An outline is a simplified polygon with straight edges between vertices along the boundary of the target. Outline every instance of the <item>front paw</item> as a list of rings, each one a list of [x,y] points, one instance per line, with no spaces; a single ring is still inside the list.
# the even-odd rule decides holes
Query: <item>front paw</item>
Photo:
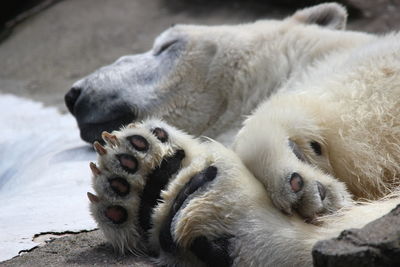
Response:
[[[275,185],[275,189],[269,190],[274,205],[285,213],[290,215],[295,211],[308,220],[311,221],[318,216],[331,213],[338,210],[343,207],[348,206],[351,202],[351,196],[343,183],[338,181],[329,175],[317,172],[315,169],[311,172],[293,172],[289,174],[277,185]],[[318,177],[318,179],[312,178],[314,177]]]
[[[105,236],[116,249],[122,253],[129,251],[139,255],[150,252],[148,242],[149,232],[153,225],[151,217],[154,209],[161,200],[161,193],[180,170],[183,166],[187,156],[184,150],[175,138],[179,137],[179,132],[174,130],[163,122],[155,120],[151,120],[138,124],[132,124],[127,127],[112,133],[104,132],[102,136],[107,145],[103,146],[96,141],[94,146],[99,155],[98,164],[90,163],[93,174],[93,187],[97,195],[88,192],[92,214]],[[167,133],[176,133],[172,137]],[[184,138],[177,139],[186,140]]]

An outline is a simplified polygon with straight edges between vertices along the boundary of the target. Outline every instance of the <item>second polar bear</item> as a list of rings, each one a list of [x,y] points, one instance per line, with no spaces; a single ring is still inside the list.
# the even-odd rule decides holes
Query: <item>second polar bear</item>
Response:
[[[276,206],[289,214],[294,208],[307,217],[313,217],[319,213],[334,210],[346,204],[342,198],[347,194],[342,183],[346,184],[349,191],[358,199],[377,199],[386,195],[397,188],[400,179],[400,34],[391,34],[344,53],[332,54],[320,64],[316,63],[301,80],[276,94],[259,106],[253,114],[244,122],[244,126],[237,135],[234,148],[245,164],[259,180],[263,182]],[[285,182],[289,180],[315,193],[305,197],[290,190]]]

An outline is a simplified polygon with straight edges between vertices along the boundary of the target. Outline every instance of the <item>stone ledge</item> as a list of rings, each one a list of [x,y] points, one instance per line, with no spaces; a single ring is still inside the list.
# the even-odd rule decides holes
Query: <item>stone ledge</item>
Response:
[[[329,267],[338,266],[342,267],[349,266],[353,267],[364,266],[400,266],[400,204],[396,208],[386,215],[368,224],[363,229],[351,229],[343,231],[339,237],[328,240],[318,241],[312,251],[314,263],[315,267]]]

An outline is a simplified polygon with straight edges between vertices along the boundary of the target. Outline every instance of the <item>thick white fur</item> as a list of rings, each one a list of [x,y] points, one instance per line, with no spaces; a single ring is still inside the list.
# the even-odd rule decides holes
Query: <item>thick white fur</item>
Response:
[[[209,81],[215,84],[219,94],[223,96],[223,100],[226,104],[225,113],[219,115],[218,119],[203,132],[204,135],[213,137],[225,144],[230,144],[234,136],[240,128],[245,114],[249,114],[259,105],[261,101],[278,91],[292,88],[293,84],[303,80],[308,74],[308,70],[331,55],[340,56],[377,38],[373,35],[357,32],[334,30],[313,24],[303,24],[299,19],[300,15],[312,15],[307,8],[282,21],[262,20],[254,23],[231,26],[205,27],[186,25],[178,26],[170,31],[178,30],[189,34],[190,40],[197,43],[207,42],[207,38],[217,42],[217,51],[210,66]],[[323,12],[326,8],[330,8],[334,4],[326,4],[311,8],[316,13]],[[342,15],[343,10],[334,5]],[[206,108],[205,113],[214,112]],[[191,126],[183,128],[190,130]],[[204,93],[211,94],[208,90]]]
[[[285,215],[275,208],[262,184],[248,171],[237,155],[220,144],[213,142],[200,143],[180,134],[180,141],[184,148],[191,151],[191,163],[181,170],[162,195],[163,200],[154,211],[153,218],[154,227],[151,233],[150,242],[154,250],[161,252],[157,263],[182,266],[202,266],[188,249],[194,238],[198,236],[205,236],[211,240],[227,234],[235,237],[231,240],[230,255],[234,260],[233,266],[312,266],[311,251],[312,247],[317,241],[337,236],[344,229],[362,227],[369,222],[380,217],[396,206],[397,199],[388,199],[373,203],[348,207],[340,212],[330,216],[320,218],[320,225],[307,224],[299,215],[289,216]],[[171,255],[160,250],[158,242],[159,227],[166,217],[176,196],[189,179],[209,165],[217,166],[218,170],[217,178],[204,190],[196,193],[182,210],[178,212],[173,222],[171,229],[174,240],[178,243],[181,248],[178,255]],[[175,135],[175,129],[168,127],[171,136]]]
[[[176,216],[171,229],[174,240],[183,248],[182,256],[174,257],[160,251],[160,263],[187,265],[199,264],[187,249],[194,237],[201,235],[211,238],[229,233],[235,236],[231,253],[235,266],[312,266],[311,249],[316,241],[336,236],[344,229],[361,227],[391,210],[398,202],[398,193],[392,191],[397,187],[400,160],[399,139],[400,114],[398,100],[400,89],[400,36],[396,34],[380,37],[366,34],[331,30],[311,25],[303,25],[308,11],[281,21],[262,21],[247,25],[219,27],[181,26],[175,27],[173,31],[190,32],[192,44],[205,39],[205,31],[211,40],[223,36],[218,42],[224,44],[224,50],[216,52],[217,62],[225,66],[232,64],[231,68],[225,68],[224,75],[234,77],[231,84],[221,87],[220,94],[227,94],[228,112],[223,115],[209,128],[208,133],[222,133],[214,125],[222,129],[236,124],[237,116],[251,110],[263,99],[272,94],[247,120],[236,138],[234,148],[237,155],[217,143],[210,142],[201,144],[184,136],[177,139],[186,151],[192,151],[187,164],[176,176],[162,195],[163,202],[158,205],[153,215],[154,228],[150,240],[152,248],[158,250],[158,227],[169,212],[173,200],[188,179],[211,163],[219,169],[218,176],[206,190],[198,193]],[[343,207],[341,211],[319,219],[319,225],[306,224],[299,215],[287,216],[280,212],[276,207],[291,213],[293,207],[303,216],[312,217],[320,213],[335,211]],[[288,175],[294,172],[300,173],[305,180],[301,196],[290,194]],[[378,200],[372,203],[354,205],[346,188],[357,198],[378,199],[391,192],[394,197]],[[297,144],[307,158],[307,163],[296,158],[288,144],[289,139]],[[322,145],[322,155],[316,155],[310,146],[310,141],[316,141]],[[318,193],[317,181],[323,185],[327,192],[326,199],[322,201]],[[175,130],[168,128],[172,137]],[[222,73],[210,71],[209,75]],[[336,25],[344,25],[335,21]]]
[[[141,120],[149,116],[157,116],[178,128],[184,129],[192,134],[208,136],[225,144],[231,144],[233,138],[240,128],[245,116],[249,115],[262,101],[283,87],[290,88],[292,83],[300,81],[316,63],[333,53],[339,55],[375,39],[373,35],[342,30],[346,23],[346,10],[338,4],[328,3],[298,11],[294,15],[282,20],[262,20],[252,23],[233,25],[206,26],[192,25],[177,25],[165,31],[155,40],[153,49],[143,54],[122,57],[113,64],[103,68],[76,83],[75,87],[84,88],[76,105],[86,107],[88,112],[74,113],[81,124],[95,124],[115,117],[112,110],[137,110],[137,120]],[[178,41],[173,46],[157,57],[158,50],[173,40]],[[88,131],[88,126],[81,131]]]
[[[107,238],[115,247],[122,251],[130,250],[138,254],[149,247],[158,254],[157,263],[161,265],[176,266],[204,266],[189,249],[192,241],[200,235],[211,240],[227,235],[231,236],[229,252],[235,266],[312,266],[311,248],[319,240],[337,236],[343,229],[360,227],[390,211],[398,203],[397,198],[389,198],[369,204],[348,206],[339,213],[320,218],[320,225],[307,224],[299,215],[289,216],[285,215],[274,206],[268,193],[263,184],[251,174],[236,154],[219,143],[210,141],[202,142],[158,120],[149,120],[139,124],[132,125],[120,132],[113,132],[118,138],[118,146],[106,146],[107,153],[99,158],[100,175],[95,175],[93,182],[99,200],[91,203],[92,213]],[[152,217],[153,226],[147,243],[137,224],[138,217],[137,210],[141,200],[136,197],[141,193],[146,173],[159,163],[161,158],[170,154],[177,148],[184,149],[186,156],[178,173],[173,177],[165,190],[161,195],[162,199],[154,209]],[[174,241],[180,246],[176,254],[171,254],[162,250],[159,243],[160,227],[166,219],[177,195],[192,177],[210,165],[215,166],[218,170],[217,177],[204,188],[197,191],[187,199],[186,203],[174,217],[170,230]],[[131,151],[124,138],[133,134],[140,134],[150,142],[150,152],[143,154],[133,152],[140,162],[138,172],[131,176],[124,174],[114,163],[113,154]],[[124,177],[132,183],[132,193],[126,198],[114,197],[105,191],[108,184],[102,177],[111,177],[115,175]],[[103,215],[104,209],[111,204],[120,204],[126,208],[129,214],[127,223],[113,226]],[[161,126],[169,133],[169,143],[161,144],[150,135],[149,129]]]
[[[287,187],[287,177],[293,172],[300,173],[304,177],[305,188],[312,187],[310,201],[301,207],[300,213],[306,216],[312,216],[321,212],[332,211],[349,204],[349,196],[344,188],[343,182],[356,200],[365,199],[371,200],[378,199],[390,193],[398,187],[400,175],[400,101],[400,34],[393,33],[379,38],[374,38],[363,44],[353,48],[340,50],[316,62],[295,82],[269,98],[246,120],[235,141],[234,148],[245,164],[256,177],[264,183],[274,202],[278,207],[289,212],[299,199],[293,195],[292,200],[283,188]],[[304,153],[309,162],[302,162],[294,155],[288,145],[288,140],[292,140]],[[327,198],[322,202],[317,193],[316,181],[323,184],[327,190]],[[316,155],[309,144],[313,141],[320,143],[322,148],[322,155]],[[310,194],[305,192],[302,198]]]

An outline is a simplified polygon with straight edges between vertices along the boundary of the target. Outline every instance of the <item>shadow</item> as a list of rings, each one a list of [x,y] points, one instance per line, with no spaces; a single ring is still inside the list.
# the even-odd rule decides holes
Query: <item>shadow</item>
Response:
[[[109,264],[127,265],[136,266],[155,266],[148,259],[131,255],[120,255],[115,252],[110,244],[104,242],[93,247],[87,248],[67,259],[66,262],[67,264],[76,265],[80,265],[89,266],[98,265],[103,266]]]
[[[50,163],[55,163],[69,161],[84,161],[95,160],[96,158],[96,154],[92,146],[86,145],[68,149],[60,152],[54,155],[50,161]]]
[[[8,37],[12,33],[12,29],[19,23],[53,5],[62,0],[3,0],[0,4],[0,42]]]

